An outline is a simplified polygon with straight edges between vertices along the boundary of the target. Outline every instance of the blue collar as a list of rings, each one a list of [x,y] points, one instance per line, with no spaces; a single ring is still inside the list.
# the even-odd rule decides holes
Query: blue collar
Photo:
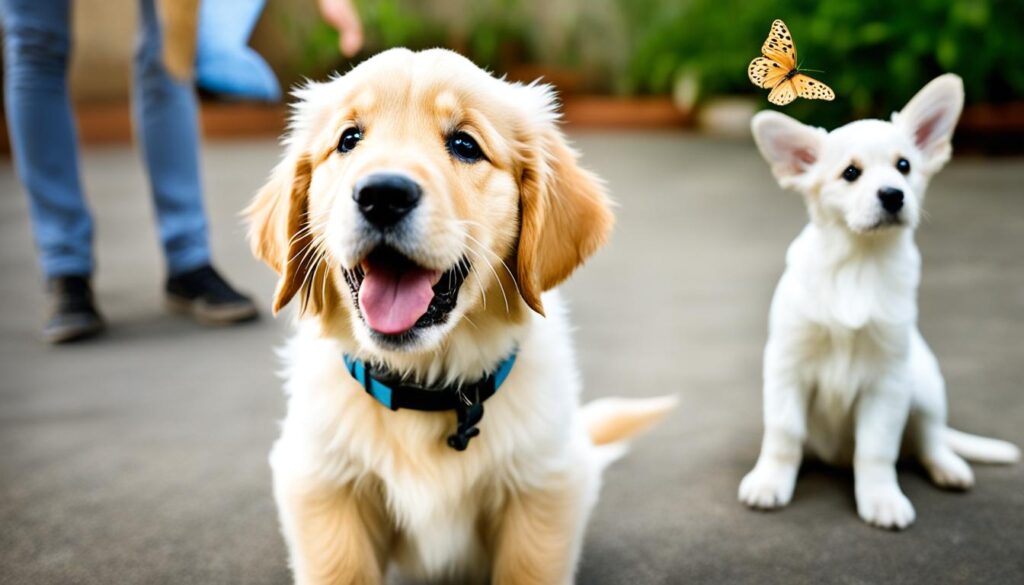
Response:
[[[495,394],[508,377],[516,360],[518,350],[514,350],[510,355],[500,362],[494,370],[476,382],[441,386],[428,386],[405,380],[401,376],[381,369],[345,354],[343,356],[344,362],[351,376],[362,385],[366,392],[381,404],[392,410],[407,409],[436,412],[455,410],[457,415],[458,427],[455,433],[448,437],[448,445],[460,451],[465,449],[470,439],[479,434],[479,429],[475,428],[483,416],[483,402]]]

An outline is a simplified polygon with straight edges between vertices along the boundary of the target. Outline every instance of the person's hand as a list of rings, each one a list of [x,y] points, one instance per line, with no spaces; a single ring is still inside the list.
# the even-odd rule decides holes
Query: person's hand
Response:
[[[362,25],[358,12],[352,0],[318,0],[320,11],[324,20],[338,31],[340,36],[339,47],[342,54],[347,57],[352,57],[361,49],[364,41]]]

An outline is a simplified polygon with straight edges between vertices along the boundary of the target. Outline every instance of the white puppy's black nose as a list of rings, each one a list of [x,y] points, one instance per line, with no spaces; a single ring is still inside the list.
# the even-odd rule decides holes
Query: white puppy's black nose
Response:
[[[421,188],[417,183],[404,175],[393,173],[375,173],[362,178],[356,183],[353,193],[353,198],[365,218],[374,225],[382,228],[391,226],[397,223],[416,207],[421,197]]]
[[[878,190],[878,196],[882,206],[885,210],[891,213],[897,213],[903,207],[904,197],[902,190],[889,187],[885,187]]]

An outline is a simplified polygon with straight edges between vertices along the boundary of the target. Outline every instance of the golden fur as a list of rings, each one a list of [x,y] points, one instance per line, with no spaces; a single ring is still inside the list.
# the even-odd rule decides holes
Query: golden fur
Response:
[[[391,50],[372,58],[339,78],[300,89],[283,159],[247,211],[253,252],[281,275],[274,299],[275,312],[299,297],[299,328],[285,352],[289,410],[271,457],[276,496],[296,583],[378,583],[392,560],[408,573],[431,580],[478,581],[489,577],[496,583],[566,583],[571,581],[587,516],[596,499],[601,468],[623,451],[620,441],[652,424],[673,405],[669,400],[622,402],[623,409],[599,407],[587,414],[578,407],[579,384],[562,303],[552,290],[606,241],[614,220],[602,182],[578,165],[577,157],[558,129],[553,93],[547,86],[512,84],[493,78],[452,52]],[[401,172],[421,185],[423,194],[401,252],[422,267],[442,271],[468,257],[471,268],[449,318],[399,349],[380,342],[364,323],[341,270],[356,267],[370,251],[351,196],[356,180],[382,170]],[[455,424],[453,412],[388,411],[365,393],[340,363],[342,351],[427,383],[477,380],[515,347],[519,351],[516,364],[501,391],[488,401],[480,435],[464,453],[451,450],[444,440]],[[456,160],[445,146],[445,136],[457,130],[469,133],[482,146],[486,159],[472,165]],[[355,124],[365,136],[355,149],[343,154],[336,150],[341,133]]]

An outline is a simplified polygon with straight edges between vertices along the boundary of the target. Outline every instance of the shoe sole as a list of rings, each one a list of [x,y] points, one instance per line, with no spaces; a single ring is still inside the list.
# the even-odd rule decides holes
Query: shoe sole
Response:
[[[201,302],[168,295],[165,299],[165,304],[169,311],[175,314],[187,316],[204,325],[215,326],[223,326],[253,320],[259,315],[255,306],[247,303],[217,307],[211,307]]]
[[[55,345],[66,344],[91,338],[96,337],[106,329],[105,323],[101,321],[87,325],[68,327],[43,332],[43,336],[46,342]]]

